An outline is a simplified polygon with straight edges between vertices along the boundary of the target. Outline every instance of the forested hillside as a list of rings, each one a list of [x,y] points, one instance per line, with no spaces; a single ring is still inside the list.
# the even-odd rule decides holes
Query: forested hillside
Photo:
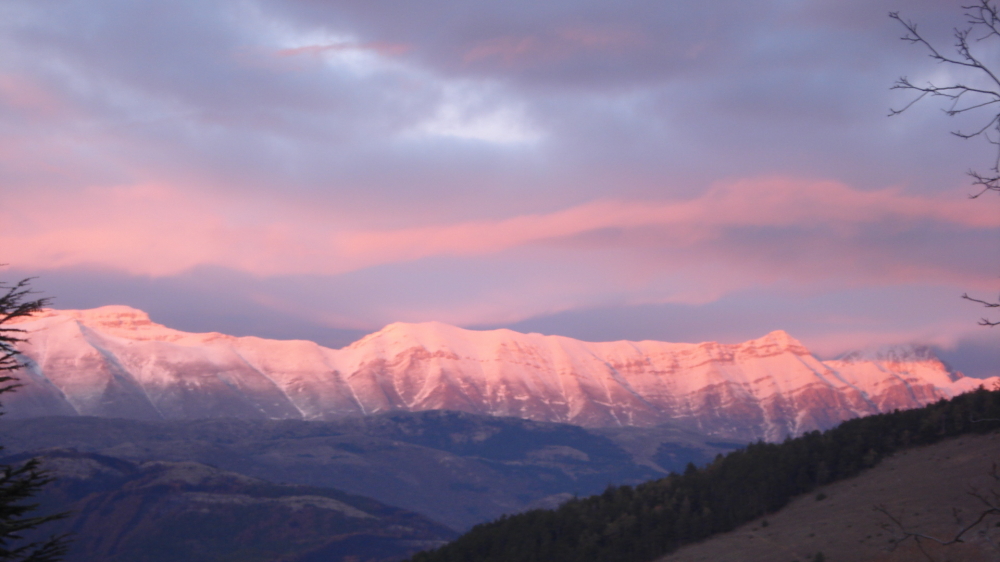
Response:
[[[0,418],[0,427],[5,453],[41,454],[49,448],[74,449],[138,463],[155,460],[175,462],[194,461],[268,481],[334,488],[423,514],[458,531],[533,507],[552,507],[573,494],[584,496],[599,493],[609,483],[633,485],[665,476],[668,470],[681,471],[690,460],[700,465],[743,444],[731,442],[704,443],[701,435],[674,428],[623,428],[598,434],[576,426],[444,411],[398,412],[330,421],[213,419],[193,420],[128,421],[91,417],[58,417],[15,420]],[[626,451],[620,443],[627,443],[633,452]]]
[[[602,495],[572,500],[555,510],[537,510],[477,526],[457,540],[437,550],[414,555],[411,562],[605,562],[638,562],[651,560],[687,544],[698,541],[783,507],[794,497],[829,482],[852,477],[896,451],[913,446],[934,443],[942,439],[963,434],[991,432],[1000,427],[1000,390],[979,390],[921,408],[851,420],[825,432],[812,432],[776,445],[760,442],[718,458],[703,469],[690,464],[684,472],[637,486],[609,487]]]

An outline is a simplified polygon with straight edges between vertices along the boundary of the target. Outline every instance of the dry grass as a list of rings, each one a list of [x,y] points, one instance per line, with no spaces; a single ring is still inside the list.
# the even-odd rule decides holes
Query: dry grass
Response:
[[[797,499],[781,511],[699,544],[686,547],[664,558],[659,562],[809,562],[820,551],[827,562],[903,562],[929,560],[910,539],[894,548],[892,541],[903,537],[897,528],[882,528],[891,521],[884,515],[874,510],[874,506],[883,505],[909,529],[941,537],[955,534],[959,527],[952,509],[956,507],[967,522],[978,510],[977,500],[968,493],[974,487],[983,490],[997,487],[989,474],[994,462],[1000,463],[1000,433],[980,436],[966,436],[935,445],[901,452],[856,478],[822,487],[812,494]],[[930,546],[926,549],[934,561],[975,562],[1000,559],[1000,553],[980,535],[973,533],[965,543],[946,547]],[[1000,536],[1000,529],[993,527],[992,537]]]

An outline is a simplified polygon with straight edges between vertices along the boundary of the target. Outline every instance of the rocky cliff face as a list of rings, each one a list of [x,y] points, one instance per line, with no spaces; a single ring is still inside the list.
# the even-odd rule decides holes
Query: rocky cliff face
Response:
[[[4,398],[9,416],[78,415],[148,419],[184,419],[214,417],[325,419],[398,410],[415,411],[441,409],[569,423],[592,427],[680,424],[708,433],[738,438],[777,440],[859,416],[920,406],[996,381],[964,378],[927,353],[907,349],[882,356],[853,355],[836,361],[819,361],[800,343],[781,330],[742,344],[639,342],[590,343],[557,336],[522,334],[507,330],[472,331],[438,323],[392,324],[340,350],[328,349],[314,343],[179,332],[151,322],[146,313],[126,307],[116,306],[80,311],[47,311],[17,326],[28,330],[30,340],[21,350],[30,366],[19,374],[24,388]]]

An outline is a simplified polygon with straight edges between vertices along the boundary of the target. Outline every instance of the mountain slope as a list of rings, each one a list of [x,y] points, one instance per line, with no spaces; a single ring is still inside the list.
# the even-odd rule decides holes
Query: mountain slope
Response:
[[[952,536],[963,526],[956,523],[954,509],[959,509],[963,521],[968,525],[982,511],[980,501],[969,494],[970,488],[985,491],[997,488],[997,482],[989,475],[1000,453],[1000,434],[959,436],[934,445],[901,451],[855,478],[819,487],[811,494],[800,497],[778,512],[746,524],[732,531],[683,548],[663,558],[659,562],[734,562],[809,561],[820,551],[829,561],[876,562],[905,562],[927,559],[911,540],[895,545],[904,537],[887,516],[872,508],[883,505],[894,517],[901,517],[908,530],[926,533],[940,538]],[[924,540],[923,545],[935,560],[960,560],[964,562],[996,561],[998,552],[980,531],[989,530],[991,540],[997,541],[1000,530],[994,527],[995,518],[970,533],[962,543],[943,548]]]
[[[274,484],[194,462],[158,462],[134,463],[114,458],[69,450],[52,450],[41,453],[42,466],[57,478],[37,497],[46,512],[70,511],[72,516],[38,530],[36,534],[72,533],[73,539],[66,561],[147,562],[215,562],[228,560],[246,562],[305,562],[311,560],[393,561],[422,548],[443,544],[454,532],[417,514],[328,488]],[[26,455],[4,458],[4,464],[18,464]]]
[[[264,480],[339,489],[422,514],[458,530],[542,503],[601,492],[608,484],[634,484],[665,475],[667,470],[682,471],[687,461],[702,464],[733,448],[700,444],[701,435],[667,428],[614,428],[614,433],[625,433],[629,443],[642,442],[654,451],[630,453],[617,444],[618,435],[603,437],[578,426],[450,412],[433,411],[412,413],[400,412],[327,421],[222,419],[134,421],[91,417],[54,417],[11,420],[0,418],[0,433],[5,452],[22,453],[53,448],[68,448],[132,461],[195,461]],[[656,454],[657,448],[670,446],[675,458]]]
[[[414,411],[444,409],[599,427],[683,424],[702,432],[745,440],[779,440],[786,435],[830,427],[843,420],[895,409],[913,408],[994,382],[964,378],[934,358],[921,355],[818,361],[802,344],[780,331],[735,346],[715,343],[683,344],[647,341],[591,343],[563,337],[516,333],[508,330],[472,331],[438,323],[392,324],[338,351],[314,343],[179,332],[153,323],[143,311],[115,306],[81,311],[48,311],[18,326],[30,330],[30,342],[21,348],[30,366],[20,375],[26,386],[5,404],[12,417],[73,414],[144,419],[184,419],[215,417],[326,419],[399,410]]]

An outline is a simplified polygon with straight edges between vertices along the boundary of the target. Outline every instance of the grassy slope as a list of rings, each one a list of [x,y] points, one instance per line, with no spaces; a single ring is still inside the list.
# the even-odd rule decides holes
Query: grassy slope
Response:
[[[828,562],[899,562],[925,559],[910,541],[890,552],[890,539],[902,538],[897,529],[881,529],[888,519],[872,507],[883,504],[893,515],[902,515],[904,524],[920,531],[942,537],[958,530],[951,508],[960,508],[965,516],[978,512],[976,500],[967,493],[972,486],[986,491],[994,484],[988,474],[994,462],[1000,461],[1000,433],[953,438],[941,443],[902,451],[855,478],[819,487],[814,493],[799,497],[782,510],[746,524],[733,531],[684,548],[663,558],[659,562],[805,562],[821,551]],[[973,562],[998,559],[1000,554],[978,536],[972,535],[967,543],[946,548],[927,547],[935,560],[958,560]],[[821,492],[827,497],[820,502],[816,499]]]

